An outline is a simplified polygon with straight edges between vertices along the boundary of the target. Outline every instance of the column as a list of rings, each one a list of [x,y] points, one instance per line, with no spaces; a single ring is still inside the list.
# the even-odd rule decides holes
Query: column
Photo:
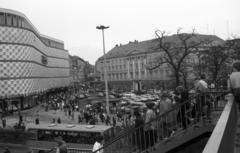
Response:
[[[144,75],[145,73],[145,78],[147,78],[147,70],[148,69],[144,68],[144,73],[145,71]],[[144,63],[146,66],[146,59],[144,59]]]
[[[138,62],[138,66],[139,76],[137,77],[141,78],[141,63],[139,58]]]
[[[129,62],[129,60],[127,60],[127,66],[126,64],[127,70],[127,79],[131,78],[130,77]]]

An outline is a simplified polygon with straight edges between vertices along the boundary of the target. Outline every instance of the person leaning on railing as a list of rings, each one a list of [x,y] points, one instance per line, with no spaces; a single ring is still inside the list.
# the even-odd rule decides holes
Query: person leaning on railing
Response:
[[[240,112],[240,62],[235,62],[232,67],[232,71],[233,73],[229,76],[228,83],[228,89],[231,90],[231,91],[234,95],[236,100],[239,112]]]
[[[177,115],[178,122],[182,122],[181,123],[183,127],[183,129],[186,129],[187,125],[191,123],[191,121],[185,116],[188,114],[185,114],[188,109],[190,109],[190,103],[186,103],[185,105],[182,105]],[[181,95],[177,98],[180,100],[178,100],[180,104],[184,102],[189,99],[189,96],[188,91],[185,90],[182,86],[178,86],[176,89],[176,91]]]
[[[147,124],[146,124],[144,128],[145,128],[146,144],[146,146],[150,147],[154,146],[154,142],[156,142],[157,134],[156,127],[156,123],[155,121],[151,121],[155,118],[156,118],[156,113],[155,115],[154,108],[155,104],[153,103],[148,103],[146,104],[148,109],[147,108],[145,123],[149,123]],[[150,121],[152,122],[149,122]]]
[[[201,118],[199,117],[204,117],[206,116],[208,120],[209,119],[210,119],[211,112],[212,106],[211,98],[213,98],[209,95],[204,95],[200,96],[200,97],[196,99],[196,103],[197,107],[196,107],[198,115],[197,114],[197,119]],[[199,77],[201,78],[195,85],[195,94],[200,94],[205,92],[209,92],[208,85],[206,81],[207,77],[206,74],[203,74]],[[207,106],[207,110],[206,114],[204,112],[204,106]]]

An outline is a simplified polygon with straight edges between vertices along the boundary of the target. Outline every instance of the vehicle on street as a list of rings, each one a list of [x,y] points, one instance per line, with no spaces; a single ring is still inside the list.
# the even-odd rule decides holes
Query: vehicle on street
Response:
[[[94,93],[94,89],[90,89],[89,92],[90,93]]]
[[[86,98],[89,98],[90,96],[90,95],[86,93],[87,94],[84,94],[85,99]]]
[[[86,97],[82,94],[79,94],[78,98],[83,99]]]
[[[106,95],[104,93],[100,92],[96,95],[99,97],[104,97]]]
[[[98,125],[94,125],[62,124],[35,124],[31,123],[28,127],[28,136],[27,147],[33,150],[34,153],[46,153],[52,149],[58,146],[57,142],[56,141],[58,136],[61,136],[63,140],[67,143],[68,149],[71,150],[71,148],[75,150],[78,150],[78,152],[82,152],[84,151],[88,153],[93,151],[92,150],[93,146],[96,141],[96,139],[99,135],[103,136],[105,142],[107,142],[115,137],[114,129],[112,126]]]
[[[111,95],[109,95],[109,98],[113,99],[116,98],[115,96]]]

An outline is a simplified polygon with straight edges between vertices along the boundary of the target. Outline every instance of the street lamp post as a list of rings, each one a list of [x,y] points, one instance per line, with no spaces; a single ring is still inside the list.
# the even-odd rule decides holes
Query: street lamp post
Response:
[[[108,26],[106,27],[102,25],[100,26],[95,27],[100,30],[102,30],[103,41],[103,45],[104,59],[104,74],[105,84],[106,98],[106,107],[107,115],[111,114],[109,112],[109,105],[108,94],[108,90],[107,75],[106,60],[105,52],[105,48],[104,33],[104,29],[108,29],[110,27]]]

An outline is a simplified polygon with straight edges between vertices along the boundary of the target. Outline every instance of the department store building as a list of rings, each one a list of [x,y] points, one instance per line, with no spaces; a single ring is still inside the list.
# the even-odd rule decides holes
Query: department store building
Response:
[[[25,15],[19,12],[12,10],[0,8],[0,79],[0,112],[2,108],[6,110],[17,109],[19,110],[28,108],[35,105],[36,99],[40,95],[42,95],[49,90],[56,88],[62,88],[70,85],[69,74],[69,58],[68,51],[64,49],[64,42],[60,40],[43,35],[39,32]]]

